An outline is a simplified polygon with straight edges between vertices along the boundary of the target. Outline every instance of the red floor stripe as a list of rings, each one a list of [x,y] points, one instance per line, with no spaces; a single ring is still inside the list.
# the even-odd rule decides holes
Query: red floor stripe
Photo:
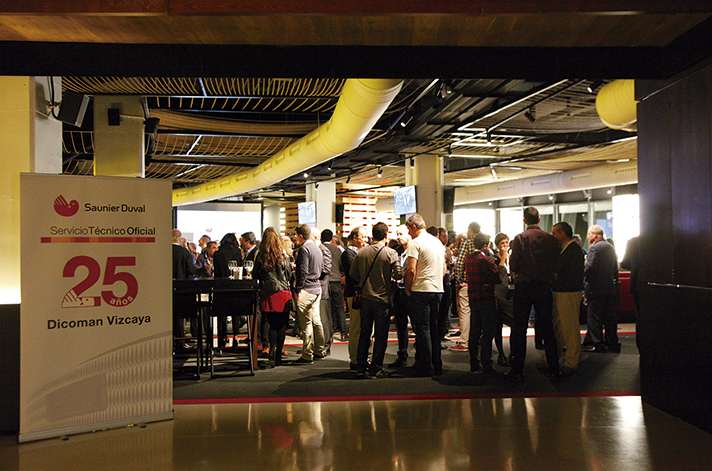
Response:
[[[472,394],[454,394],[390,395],[342,396],[283,397],[255,398],[226,398],[173,400],[173,405],[190,405],[264,403],[314,402],[365,401],[425,400],[477,399],[518,398],[578,397],[605,397],[640,396],[640,391],[603,391],[599,392],[577,392],[563,393],[559,392],[541,393],[494,393]]]

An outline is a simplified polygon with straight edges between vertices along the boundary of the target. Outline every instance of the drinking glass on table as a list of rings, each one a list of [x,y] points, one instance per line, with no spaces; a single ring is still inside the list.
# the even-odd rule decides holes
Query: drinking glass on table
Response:
[[[235,270],[236,272],[238,266],[238,262],[235,260],[229,260],[228,263],[228,269],[230,270],[231,274],[230,278],[235,280]]]
[[[251,279],[251,275],[253,267],[253,262],[251,261],[246,261],[245,260],[244,265],[246,272],[246,277],[249,279]]]

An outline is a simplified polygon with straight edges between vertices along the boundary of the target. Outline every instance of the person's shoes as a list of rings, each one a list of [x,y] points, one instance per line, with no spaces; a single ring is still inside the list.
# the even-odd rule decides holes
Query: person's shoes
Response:
[[[314,361],[315,360],[321,360],[325,359],[327,355],[313,354]]]
[[[513,371],[509,371],[509,372],[505,374],[508,380],[515,382],[523,382],[524,380],[523,374],[520,372]]]
[[[482,373],[484,376],[488,376],[492,377],[501,376],[502,374],[491,366],[482,369]]]
[[[364,379],[368,378],[368,376],[366,372],[357,372],[357,378],[360,379]]]
[[[238,342],[238,344],[245,345],[249,344],[248,343],[248,339],[246,338],[242,339],[241,338]]]
[[[350,370],[356,371],[358,367],[356,363],[350,363]]]
[[[411,374],[412,377],[432,377],[433,375],[433,371],[422,370],[418,370],[414,369]]]
[[[569,376],[576,373],[577,370],[573,368],[565,366],[563,366],[560,371],[561,376]]]
[[[508,366],[510,365],[509,360],[507,357],[502,355],[503,356],[499,356],[497,360],[497,364],[500,366]]]
[[[612,353],[620,353],[621,351],[621,346],[619,343],[617,346],[613,347],[608,347],[608,351]]]
[[[300,357],[300,358],[292,362],[292,364],[299,365],[309,365],[313,364],[313,360],[309,360],[302,357]]]
[[[281,356],[286,357],[290,356],[289,355],[289,353],[285,350],[283,349],[281,353]]]
[[[481,372],[482,370],[482,368],[480,364],[479,363],[475,366],[471,366],[470,369],[470,373],[472,374],[476,374]]]
[[[448,346],[444,344],[441,343],[441,347],[440,345],[441,350],[447,350],[448,348]]]
[[[462,344],[459,344],[459,343],[455,345],[451,347],[450,346],[450,350],[459,351],[468,351],[468,347]]]
[[[548,372],[548,377],[551,379],[556,379],[560,378],[564,376],[561,372],[562,371],[557,370],[552,372],[553,371]]]
[[[269,368],[273,368],[277,365],[276,364],[275,360],[269,360],[267,366]]]
[[[443,369],[441,368],[434,368],[433,372],[433,376],[442,376],[443,374]]]
[[[344,332],[342,332],[340,336],[341,341],[345,341],[349,340],[349,334]]]
[[[602,345],[588,345],[583,347],[582,346],[582,350],[586,352],[593,353],[606,353],[607,351],[606,347]]]
[[[405,367],[407,364],[407,359],[399,357],[393,362],[388,365],[391,368],[398,368]]]
[[[268,357],[269,353],[269,348],[263,348],[260,353],[260,355],[267,355]]]

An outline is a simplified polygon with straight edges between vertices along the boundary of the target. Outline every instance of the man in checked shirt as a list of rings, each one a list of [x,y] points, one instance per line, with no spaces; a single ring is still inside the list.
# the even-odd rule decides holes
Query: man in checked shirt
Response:
[[[485,375],[496,376],[500,374],[492,367],[492,343],[495,334],[497,311],[497,306],[493,288],[501,282],[501,276],[498,269],[493,260],[484,253],[489,244],[490,236],[479,232],[472,240],[475,249],[473,253],[467,256],[464,263],[467,281],[467,290],[471,315],[470,334],[469,338],[470,372],[474,373],[481,372]],[[480,341],[480,358],[478,361],[477,352],[478,341]]]
[[[475,222],[471,222],[468,228],[467,235],[468,238],[461,243],[458,252],[457,262],[453,274],[456,280],[458,290],[457,294],[458,298],[460,337],[457,344],[450,349],[464,351],[468,350],[470,331],[470,318],[471,314],[468,295],[468,287],[465,272],[465,258],[474,252],[473,238],[482,231],[479,223]]]

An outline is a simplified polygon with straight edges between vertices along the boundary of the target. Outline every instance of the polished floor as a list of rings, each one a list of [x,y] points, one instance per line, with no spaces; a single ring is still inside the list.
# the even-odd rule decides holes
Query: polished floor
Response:
[[[0,437],[0,468],[6,470],[393,470],[712,470],[712,439],[710,435],[641,402],[639,396],[620,397],[517,398],[430,400],[175,405],[175,420],[17,445],[13,436]]]

